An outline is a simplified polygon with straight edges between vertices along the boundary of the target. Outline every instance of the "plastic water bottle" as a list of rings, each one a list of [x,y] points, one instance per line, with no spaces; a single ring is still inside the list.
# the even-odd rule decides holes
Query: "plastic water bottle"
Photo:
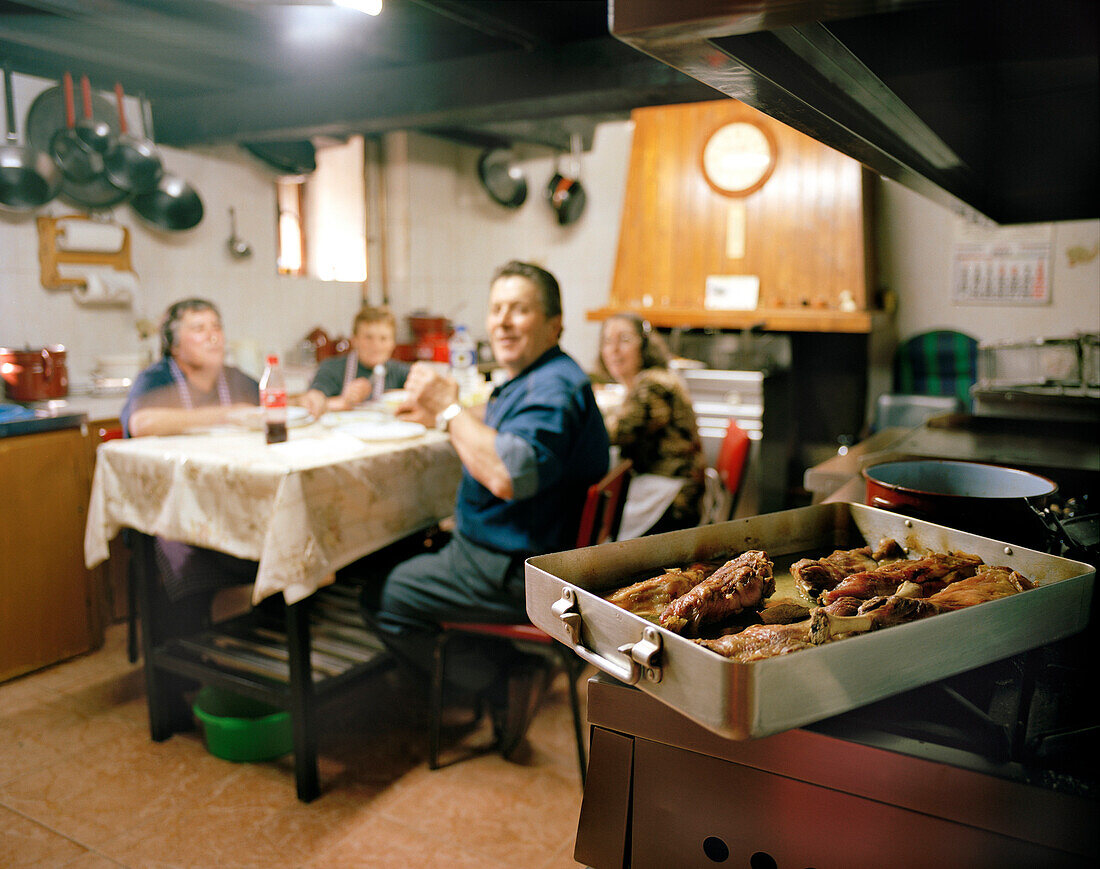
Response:
[[[285,442],[288,438],[287,425],[287,392],[283,375],[277,355],[269,355],[266,359],[266,366],[260,382],[260,396],[265,418],[266,440],[268,444]]]
[[[369,399],[370,403],[375,404],[380,404],[383,399],[383,395],[385,388],[385,378],[386,372],[384,364],[377,364],[372,368],[371,385],[371,391]]]
[[[476,344],[465,326],[458,324],[448,341],[451,375],[457,382],[459,386],[460,398],[466,398],[477,392],[479,375],[477,369]]]

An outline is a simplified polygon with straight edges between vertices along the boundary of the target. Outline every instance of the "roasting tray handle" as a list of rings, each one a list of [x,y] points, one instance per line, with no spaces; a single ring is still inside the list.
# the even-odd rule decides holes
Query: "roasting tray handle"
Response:
[[[653,627],[643,627],[642,636],[637,642],[619,646],[617,651],[626,657],[626,663],[618,663],[584,646],[582,640],[582,617],[579,611],[577,598],[572,588],[563,587],[561,599],[552,605],[551,609],[564,625],[569,637],[572,650],[582,659],[623,683],[634,685],[644,676],[647,681],[658,683],[662,677],[660,658],[662,643],[659,631]]]

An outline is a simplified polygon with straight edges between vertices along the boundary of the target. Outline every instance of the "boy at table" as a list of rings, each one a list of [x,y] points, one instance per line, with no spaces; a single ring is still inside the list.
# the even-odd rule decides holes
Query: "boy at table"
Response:
[[[327,411],[342,411],[351,409],[368,399],[378,398],[371,394],[373,369],[379,365],[385,366],[384,389],[400,389],[404,384],[410,368],[408,363],[391,358],[396,344],[396,320],[388,308],[366,306],[359,311],[353,322],[351,349],[345,356],[328,358],[322,361],[306,393],[301,397],[300,403],[317,419]]]
[[[162,358],[137,376],[120,416],[125,437],[180,434],[192,429],[235,422],[242,412],[249,413],[259,404],[259,383],[241,371],[225,364],[225,342],[220,313],[211,301],[191,297],[172,304],[165,313],[160,330]],[[208,619],[211,602],[217,589],[254,582],[257,563],[177,541],[157,537],[155,543],[155,556],[170,608],[171,623],[176,633],[184,634],[202,627]]]
[[[387,575],[376,601],[364,593],[364,608],[383,640],[399,657],[427,671],[440,621],[526,622],[524,560],[531,555],[571,548],[587,488],[607,473],[609,453],[608,434],[585,372],[557,345],[563,328],[559,284],[550,273],[534,265],[513,261],[498,270],[491,283],[487,328],[495,359],[510,379],[494,389],[486,406],[467,408],[458,403],[458,384],[429,365],[414,364],[406,383],[407,400],[398,415],[447,432],[464,467],[457,497],[454,535],[438,552],[418,555],[398,565]],[[510,759],[521,743],[550,671],[545,661],[533,655],[520,655],[510,644],[473,642],[463,647],[456,641],[449,655],[455,686],[484,697],[493,711],[501,752]]]

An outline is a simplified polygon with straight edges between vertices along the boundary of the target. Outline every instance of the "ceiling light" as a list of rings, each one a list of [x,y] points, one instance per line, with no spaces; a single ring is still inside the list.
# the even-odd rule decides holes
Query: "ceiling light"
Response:
[[[376,16],[380,14],[383,4],[382,0],[332,0],[333,5],[355,10],[369,15]]]

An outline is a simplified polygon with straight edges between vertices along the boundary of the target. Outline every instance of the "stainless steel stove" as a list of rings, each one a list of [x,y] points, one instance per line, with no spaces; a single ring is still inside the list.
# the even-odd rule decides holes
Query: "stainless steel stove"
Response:
[[[1082,650],[1077,642],[1063,641],[797,729],[757,740],[731,741],[703,728],[640,691],[601,675],[589,682],[590,762],[574,858],[595,869],[737,866],[752,869],[894,867],[1038,867],[1095,865],[1100,853],[1098,830],[1097,715],[1087,707],[1097,679],[1087,668],[1072,665]]]

